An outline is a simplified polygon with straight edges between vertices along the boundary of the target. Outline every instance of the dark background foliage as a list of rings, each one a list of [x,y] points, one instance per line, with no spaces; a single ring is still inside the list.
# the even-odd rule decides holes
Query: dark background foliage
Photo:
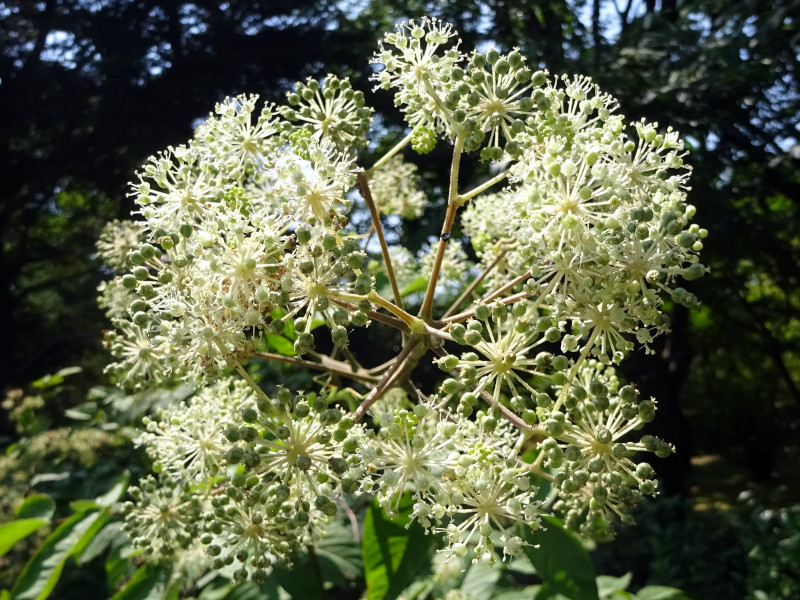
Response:
[[[127,183],[147,156],[190,137],[193,126],[224,96],[247,92],[278,101],[295,80],[332,72],[351,76],[357,88],[368,90],[369,57],[379,35],[400,19],[430,14],[454,22],[468,48],[487,40],[506,50],[518,45],[531,61],[556,73],[585,73],[618,98],[623,112],[631,118],[642,116],[679,129],[692,149],[691,202],[697,206],[697,221],[710,231],[702,257],[711,274],[691,285],[704,307],[692,313],[676,309],[672,313],[673,333],[661,339],[654,355],[637,354],[624,365],[625,373],[659,401],[658,433],[677,444],[677,456],[658,466],[666,492],[691,501],[688,509],[729,502],[746,486],[759,485],[766,503],[797,501],[798,428],[800,423],[800,157],[797,125],[800,112],[800,3],[796,0],[462,0],[446,2],[261,0],[176,2],[115,0],[0,1],[0,7],[0,313],[0,391],[12,389],[70,364],[86,367],[74,384],[85,389],[100,380],[105,356],[99,342],[105,322],[95,303],[95,288],[105,275],[93,257],[93,243],[106,220],[130,216]],[[405,235],[404,242],[418,248],[437,227],[436,203]],[[372,97],[388,130],[400,128],[387,93]],[[432,189],[436,189],[435,168],[445,157],[434,154],[418,160]],[[704,518],[695,512],[675,525]],[[57,425],[61,418],[54,403],[52,419]]]

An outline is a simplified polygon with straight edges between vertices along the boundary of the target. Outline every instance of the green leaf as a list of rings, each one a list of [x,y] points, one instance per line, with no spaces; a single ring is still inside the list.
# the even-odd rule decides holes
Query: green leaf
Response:
[[[51,497],[43,494],[34,494],[27,497],[15,512],[16,517],[20,519],[40,519],[48,521],[51,519],[56,507],[55,502]]]
[[[404,599],[409,600],[416,600],[433,598],[434,584],[430,577],[421,580],[414,581],[411,585],[404,590],[402,594]]]
[[[411,282],[405,287],[401,291],[401,296],[405,297],[406,296],[414,293],[419,292],[426,290],[428,283],[428,277],[420,276],[415,279]]]
[[[88,563],[107,551],[111,547],[120,540],[126,539],[127,535],[122,530],[123,521],[107,522],[105,525],[93,538],[82,553],[78,562],[80,564]]]
[[[74,513],[83,513],[103,508],[95,500],[83,499],[71,501],[69,504]]]
[[[49,519],[48,520],[32,518],[33,519],[22,519],[16,520],[6,523],[0,524],[0,556],[4,555],[18,542],[48,523]]]
[[[109,491],[95,499],[95,502],[102,507],[110,507],[119,500],[127,488],[131,474],[126,470],[120,475],[109,490]]]
[[[133,563],[129,558],[130,554],[130,547],[128,538],[120,536],[112,541],[110,550],[108,552],[104,566],[107,584],[108,589],[118,589],[124,580],[132,576],[136,569]],[[92,549],[90,545],[83,554],[89,554]],[[104,531],[109,528],[107,526]],[[97,537],[101,537],[99,533]]]
[[[286,338],[282,336],[274,334],[267,334],[267,340],[271,347],[275,349],[280,354],[286,356],[294,356],[294,348],[293,343]]]
[[[688,596],[686,596],[684,592],[678,589],[664,586],[648,586],[641,589],[635,596],[635,600],[689,600]]]
[[[551,587],[547,584],[543,584],[542,586],[539,586],[538,591],[534,591],[534,595],[532,596],[532,600],[570,600],[569,598],[563,595],[558,593]]]
[[[496,585],[500,577],[501,573],[500,569],[493,567],[482,562],[471,565],[461,584],[461,590],[467,593],[472,600],[489,600],[495,590]]]
[[[363,561],[359,545],[355,542],[351,528],[339,523],[333,523],[328,529],[326,537],[315,543],[315,548],[325,580],[339,583],[338,579],[354,580],[363,576]]]
[[[149,563],[138,569],[125,587],[112,597],[112,600],[163,600],[171,576],[172,570],[172,566],[165,566]]]
[[[94,418],[98,411],[97,403],[93,402],[86,402],[69,409],[64,412],[65,416],[78,421],[89,421]]]
[[[101,527],[109,515],[109,508],[102,511],[77,513],[73,515],[58,527],[44,542],[42,546],[27,563],[11,591],[12,600],[43,600],[49,596],[57,583],[67,559],[72,556],[78,556]]]
[[[277,577],[273,575],[269,576],[264,584],[257,586],[251,582],[247,582],[240,584],[236,583],[213,572],[214,577],[209,583],[203,584],[204,578],[197,582],[196,586],[202,589],[197,600],[291,600],[286,593],[278,586]]]
[[[551,481],[543,477],[536,475],[531,471],[529,474],[529,479],[532,485],[536,487],[536,492],[534,498],[537,501],[545,503],[553,493],[553,486]],[[530,464],[534,462],[538,456],[540,450],[532,448],[526,451],[520,459],[524,462]]]
[[[413,499],[409,496],[404,496],[400,503],[399,517],[390,520],[375,502],[368,508],[365,519],[362,548],[367,586],[367,596],[369,600],[395,599],[412,581],[422,576],[424,568],[429,566],[429,557],[432,546],[432,537],[426,535],[424,529],[416,522],[410,524],[410,515],[413,505]]]
[[[523,547],[524,553],[532,563],[545,583],[545,587],[572,600],[599,600],[595,574],[589,555],[577,540],[564,529],[560,521],[553,517],[543,516],[543,527],[533,532],[529,527],[521,527],[520,535],[529,545]]]
[[[633,597],[633,594],[620,594],[617,592],[624,592],[629,585],[632,578],[632,574],[628,573],[619,578],[605,575],[598,576],[596,580],[599,594],[601,600],[613,600],[628,597]]]
[[[295,564],[292,569],[276,568],[273,571],[277,578],[278,582],[283,589],[287,591],[292,598],[302,598],[308,600],[324,600],[325,594],[309,563],[307,557],[306,560],[300,561]]]
[[[534,586],[528,586],[520,590],[508,590],[502,591],[492,596],[490,600],[532,600],[542,587],[534,584]]]
[[[71,367],[67,367],[60,370],[56,373],[46,375],[31,383],[32,387],[44,389],[58,385],[64,382],[65,377],[81,372],[83,368],[76,366]]]
[[[325,537],[315,543],[313,547],[317,565],[312,567],[310,554],[306,554],[296,561],[291,569],[274,568],[274,572],[280,585],[294,598],[323,598],[324,594],[317,578],[313,575],[318,567],[322,580],[326,583],[343,588],[352,587],[353,582],[363,576],[363,563],[359,546],[355,543],[351,529],[338,522],[331,524]]]

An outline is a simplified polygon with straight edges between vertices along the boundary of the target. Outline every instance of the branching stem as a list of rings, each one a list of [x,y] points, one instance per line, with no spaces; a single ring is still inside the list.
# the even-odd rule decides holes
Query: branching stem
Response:
[[[521,430],[530,430],[532,427],[525,423],[522,419],[501,403],[485,390],[481,390],[480,395],[490,406],[498,408],[504,417],[516,427]]]
[[[397,356],[395,361],[383,375],[376,385],[365,398],[353,414],[354,421],[360,420],[374,403],[407,371],[409,359],[421,341],[419,337],[413,336],[405,345]]]
[[[499,263],[508,251],[508,247],[504,240],[499,241],[501,248],[494,260],[472,281],[459,297],[448,309],[443,315],[442,319],[449,317],[465,300],[471,296],[474,291],[488,275]]]
[[[430,279],[419,315],[423,320],[428,321],[431,317],[436,286],[457,211],[459,207],[458,200],[458,181],[461,157],[464,145],[464,137],[459,135],[455,139],[450,175],[448,201],[447,210],[441,232],[436,255]]]
[[[413,129],[397,144],[385,154],[369,169],[364,173],[368,178],[374,171],[382,166],[392,158],[396,154],[404,148],[413,138]]]
[[[504,171],[488,180],[467,193],[463,194],[457,196],[457,200],[460,206],[462,205],[475,196],[485,191],[504,180],[508,176],[508,171]]]
[[[395,303],[401,309],[403,309],[402,298],[395,275],[388,247],[381,222],[379,213],[372,197],[368,179],[364,172],[359,172],[357,176],[360,192],[366,203],[370,212],[374,229],[380,244],[382,255],[386,270],[393,292]]]

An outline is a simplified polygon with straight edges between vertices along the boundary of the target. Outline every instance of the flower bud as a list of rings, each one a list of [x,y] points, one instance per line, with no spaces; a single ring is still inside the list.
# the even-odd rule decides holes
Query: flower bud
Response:
[[[347,329],[341,325],[337,325],[331,329],[331,337],[334,345],[339,347],[346,348],[349,342]]]
[[[237,464],[243,461],[245,452],[241,447],[235,446],[227,451],[225,456],[228,463],[231,464]]]
[[[354,326],[359,327],[363,327],[369,322],[369,318],[365,312],[358,310],[350,316],[350,321]]]

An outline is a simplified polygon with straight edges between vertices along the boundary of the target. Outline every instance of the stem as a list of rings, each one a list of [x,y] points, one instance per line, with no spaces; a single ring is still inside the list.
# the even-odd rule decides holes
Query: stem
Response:
[[[263,352],[255,352],[253,356],[267,360],[282,362],[299,366],[314,370],[327,372],[351,379],[368,383],[376,383],[378,380],[378,376],[367,373],[364,369],[355,370],[351,368],[349,364],[323,355],[320,356],[321,362],[316,362],[295,357]]]
[[[396,145],[391,149],[382,157],[369,169],[364,173],[368,176],[374,171],[382,166],[405,146],[410,142],[413,136],[413,130]]]
[[[453,337],[448,332],[430,325],[425,324],[424,329],[425,333],[429,335],[450,341],[455,341]]]
[[[452,127],[454,124],[450,117],[451,112],[444,104],[444,103],[439,96],[436,90],[431,83],[427,76],[422,79],[425,90],[434,102],[439,110],[440,112],[439,116],[446,120]]]
[[[370,212],[374,229],[379,241],[384,262],[386,267],[386,271],[392,288],[396,305],[401,309],[403,308],[402,298],[394,272],[392,262],[389,254],[389,250],[384,233],[379,214],[372,197],[367,177],[364,172],[358,172],[357,177],[359,184],[360,192],[366,203]]]
[[[505,418],[520,430],[532,430],[531,426],[527,424],[518,416],[500,402],[495,401],[494,397],[485,390],[481,390],[480,395],[490,406],[498,408]]]
[[[445,324],[463,322],[475,315],[475,307],[442,320],[441,323]],[[519,293],[509,296],[497,301],[496,304],[504,306],[529,297],[533,294],[529,292],[519,292]]]
[[[553,409],[555,411],[559,410],[569,392],[569,385],[573,380],[583,362],[585,361],[594,345],[596,340],[599,335],[600,331],[598,327],[595,327],[589,337],[584,348],[576,361],[570,370],[567,383],[563,386],[555,403]]]
[[[396,360],[396,358],[393,358],[388,361],[377,366],[365,370],[370,374],[375,374],[380,373],[384,371],[392,365]]]
[[[372,311],[366,311],[369,318],[383,323],[393,327],[405,333],[410,328],[405,320],[399,318]],[[353,311],[358,310],[357,306],[344,300],[358,301],[368,299],[370,299],[366,296],[361,296],[353,294],[342,293],[328,294],[330,301],[342,307]],[[415,320],[415,318],[404,311],[401,312],[410,320]],[[384,301],[390,306],[399,311],[395,305],[387,301]]]
[[[352,508],[348,505],[346,501],[342,501],[344,511],[347,516],[351,526],[352,536],[353,534],[353,540],[356,544],[360,544],[360,534],[358,521],[356,516]]]
[[[508,251],[507,246],[501,241],[502,248],[495,258],[468,286],[454,303],[447,309],[442,318],[447,318],[469,297],[478,286],[499,263],[502,258]]]
[[[520,283],[522,283],[531,277],[531,271],[527,271],[506,284],[497,290],[493,292],[488,296],[481,301],[485,302],[489,302],[496,298]]]
[[[373,404],[389,389],[396,379],[406,371],[406,366],[409,358],[420,342],[420,338],[415,336],[410,339],[402,349],[396,358],[395,361],[383,375],[376,385],[365,398],[353,414],[353,420],[356,421],[360,420]]]
[[[424,320],[431,319],[435,289],[456,214],[459,207],[457,189],[461,155],[463,151],[464,137],[459,135],[455,139],[450,175],[447,211],[441,232],[435,260],[423,303],[419,315]]]
[[[234,366],[237,371],[243,378],[255,393],[262,399],[271,404],[269,397],[265,393],[241,365],[238,361]]]
[[[459,205],[463,205],[466,201],[488,189],[500,182],[508,176],[508,172],[507,170],[493,177],[469,192],[462,194],[457,197]]]

